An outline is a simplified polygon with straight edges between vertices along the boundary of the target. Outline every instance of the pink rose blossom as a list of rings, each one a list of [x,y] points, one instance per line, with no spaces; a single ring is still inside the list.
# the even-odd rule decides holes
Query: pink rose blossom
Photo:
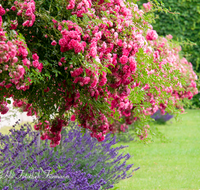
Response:
[[[170,34],[165,37],[168,38],[170,40],[174,37]]]
[[[120,58],[120,63],[124,65],[125,64],[128,62],[128,57],[124,55],[121,57]]]
[[[157,40],[158,36],[157,32],[154,30],[148,30],[147,32],[146,39],[149,40]]]
[[[44,88],[44,92],[49,92],[50,88],[48,86],[45,90]]]
[[[33,60],[39,60],[39,57],[36,53],[32,55]]]
[[[17,9],[15,8],[17,7],[13,6],[12,5],[11,10],[15,11]]]
[[[39,66],[39,62],[40,61],[36,60],[32,62],[34,67],[37,68]]]
[[[39,71],[40,72],[42,72],[43,66],[42,62],[41,64],[40,62],[37,68]]]
[[[71,117],[71,121],[75,121],[76,118],[75,115],[72,115]]]
[[[0,5],[0,16],[3,16],[5,13],[6,12],[4,8]]]
[[[55,46],[57,43],[54,39],[51,43],[52,46]]]

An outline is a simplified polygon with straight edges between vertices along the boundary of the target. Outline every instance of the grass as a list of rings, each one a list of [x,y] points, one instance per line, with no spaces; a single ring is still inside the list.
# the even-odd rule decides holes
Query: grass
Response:
[[[122,181],[116,185],[121,190],[189,190],[200,190],[200,110],[186,110],[187,113],[180,116],[180,121],[171,120],[165,125],[160,125],[158,126],[161,132],[163,132],[169,140],[168,142],[164,143],[158,140],[152,143],[148,144],[134,143],[135,142],[126,143],[130,146],[125,151],[135,156],[127,162],[129,163],[127,164],[134,163],[136,167],[140,166],[140,169],[133,173],[133,177]],[[124,145],[125,143],[119,143]]]
[[[115,186],[120,190],[200,190],[200,110],[186,110],[187,113],[180,116],[180,120],[178,122],[173,119],[169,121],[166,125],[156,125],[160,130],[169,140],[164,143],[157,139],[155,142],[148,144],[144,144],[132,142],[128,143],[118,143],[117,147],[122,144],[123,145],[129,145],[129,147],[125,149],[125,153],[129,153],[135,156],[128,160],[127,164],[135,163],[134,168],[140,166],[140,169],[133,173],[133,177],[122,181]],[[9,131],[10,127],[3,127],[5,128],[0,128],[0,132],[2,132],[5,134]]]

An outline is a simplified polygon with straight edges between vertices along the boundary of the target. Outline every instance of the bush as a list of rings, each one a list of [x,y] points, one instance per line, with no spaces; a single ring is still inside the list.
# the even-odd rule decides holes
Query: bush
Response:
[[[175,0],[162,0],[164,7],[170,10],[170,12],[175,12],[180,14],[173,14],[162,12],[158,12],[158,10],[155,14],[159,16],[155,23],[152,24],[154,28],[157,32],[159,35],[164,36],[171,34],[175,40],[181,41],[182,40],[186,41],[188,40],[196,44],[197,45],[191,46],[187,44],[182,45],[183,55],[185,57],[189,60],[188,61],[192,63],[196,71],[200,72],[200,66],[199,68],[200,60],[200,54],[199,56],[200,48],[200,39],[199,32],[200,28],[199,24],[200,20],[200,12],[199,10],[200,4],[199,0],[186,0],[188,1],[182,0],[179,1]],[[146,0],[140,0],[138,3],[141,7],[143,3],[149,2]],[[161,3],[161,0],[156,0],[159,3]]]
[[[151,115],[159,109],[163,110],[168,109],[175,111],[175,107],[182,107],[181,102],[183,98],[192,98],[196,93],[196,76],[187,60],[180,62],[179,52],[180,48],[167,39],[160,38],[149,22],[153,19],[152,15],[140,10],[136,4],[122,0],[109,2],[102,0],[94,1],[90,0],[70,1],[61,0],[57,1],[35,0],[9,0],[1,1],[0,10],[0,64],[0,84],[1,88],[0,99],[0,114],[6,114],[9,110],[7,98],[11,96],[14,100],[13,106],[21,108],[29,116],[37,116],[39,122],[34,129],[43,131],[43,136],[52,141],[51,146],[57,146],[60,142],[60,134],[62,127],[67,125],[66,121],[70,118],[79,122],[83,128],[91,129],[93,136],[100,141],[104,141],[104,135],[110,132],[117,131],[113,123],[117,122],[125,127],[132,124],[138,119],[145,126],[148,120],[146,115]],[[141,133],[140,128],[135,128],[135,133]],[[175,103],[169,100],[175,97]]]
[[[157,121],[159,123],[165,123],[169,120],[173,118],[173,115],[168,114],[170,113],[164,113],[166,114],[162,115],[160,110],[159,110],[150,117],[156,120],[154,121]]]
[[[198,94],[194,96],[192,100],[194,100],[192,102],[192,106],[196,108],[200,108],[200,93],[198,93]]]
[[[199,10],[200,4],[199,0],[186,0],[188,1],[182,0],[178,1],[174,0],[159,0],[156,2],[161,3],[161,2],[165,5],[163,6],[171,11],[169,12],[175,12],[180,14],[171,14],[169,13],[156,11],[155,14],[158,18],[155,23],[152,24],[155,29],[159,35],[164,36],[171,34],[176,41],[182,42],[182,50],[181,54],[186,57],[188,61],[192,63],[194,70],[198,73],[200,73],[200,53],[199,55],[200,49],[200,37],[199,32],[200,28],[199,24],[200,20],[200,12]],[[195,95],[192,101],[190,108],[195,107],[200,108],[200,105],[198,95]],[[142,7],[143,3],[147,3],[149,0],[139,0],[138,4]]]
[[[109,134],[105,137],[105,141],[99,142],[88,134],[88,130],[83,136],[80,129],[74,124],[71,129],[62,131],[62,140],[60,146],[53,149],[48,146],[48,140],[42,141],[38,150],[38,133],[32,131],[30,126],[25,124],[20,130],[12,129],[10,134],[4,136],[0,133],[1,138],[0,161],[0,170],[3,171],[0,186],[1,189],[25,189],[39,189],[43,190],[48,189],[68,189],[93,190],[102,188],[107,189],[111,188],[122,179],[130,177],[133,171],[130,170],[133,165],[127,165],[126,162],[131,156],[129,154],[123,155],[123,153],[119,155],[119,151],[127,146],[122,146],[114,148],[111,147],[116,144],[116,137],[112,138]],[[56,181],[54,176],[60,176],[60,178],[56,177]],[[7,176],[11,175],[12,171],[12,178]]]

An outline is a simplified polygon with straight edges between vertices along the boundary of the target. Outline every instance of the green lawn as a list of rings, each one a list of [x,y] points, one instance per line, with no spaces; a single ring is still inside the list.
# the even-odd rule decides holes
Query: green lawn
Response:
[[[156,189],[165,190],[200,190],[200,110],[186,110],[187,113],[180,116],[181,121],[177,122],[173,119],[169,121],[166,125],[159,125],[160,131],[164,133],[169,140],[167,143],[163,143],[157,140],[157,141],[146,145],[138,143],[125,143],[130,146],[125,151],[135,156],[127,163],[134,163],[136,167],[140,166],[140,169],[133,173],[133,177],[123,181],[116,185],[121,190],[158,190]]]

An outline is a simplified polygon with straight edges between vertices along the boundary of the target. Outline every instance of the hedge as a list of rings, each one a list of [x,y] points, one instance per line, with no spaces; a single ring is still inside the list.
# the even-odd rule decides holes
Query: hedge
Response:
[[[172,35],[174,40],[187,42],[183,44],[182,43],[183,55],[183,56],[187,58],[187,60],[193,64],[193,68],[198,72],[200,72],[200,20],[200,1],[198,0],[157,0],[158,4],[162,2],[164,4],[164,8],[166,8],[170,10],[170,12],[176,12],[181,14],[173,14],[162,12],[155,12],[155,14],[159,16],[155,23],[152,24],[157,33],[162,36],[167,36],[165,35],[171,34]],[[143,3],[147,3],[149,1],[145,0],[141,0],[137,2],[140,7]],[[196,45],[189,45],[188,40],[191,42],[196,43]]]

